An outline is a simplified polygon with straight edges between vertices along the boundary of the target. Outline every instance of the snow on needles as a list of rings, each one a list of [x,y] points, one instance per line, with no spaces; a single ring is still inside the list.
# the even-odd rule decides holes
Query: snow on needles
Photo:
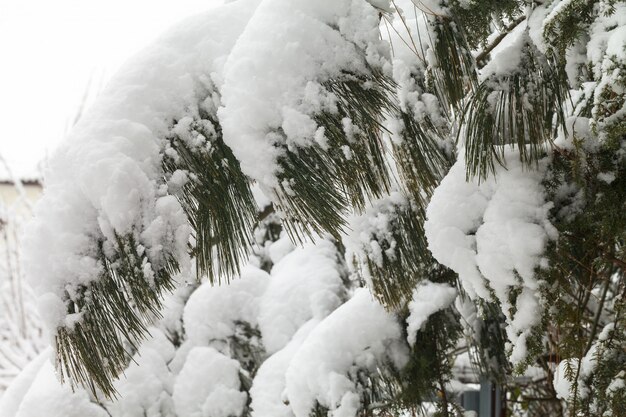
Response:
[[[257,0],[243,0],[190,19],[177,26],[148,49],[126,65],[110,83],[97,102],[81,119],[71,132],[65,143],[52,157],[46,179],[46,191],[35,211],[36,218],[26,235],[25,255],[27,274],[42,300],[42,310],[51,330],[60,325],[71,326],[81,315],[66,318],[66,302],[77,294],[80,288],[102,275],[103,267],[98,261],[100,249],[110,253],[118,237],[132,235],[140,255],[145,253],[149,262],[144,267],[144,273],[148,280],[158,268],[162,267],[166,256],[174,256],[183,269],[188,265],[187,245],[189,238],[189,227],[181,206],[173,196],[167,194],[162,182],[160,148],[172,121],[198,112],[213,84],[212,75],[221,70],[225,57],[254,9]]]
[[[366,2],[357,0],[265,0],[260,5],[233,49],[225,66],[221,108],[218,113],[226,144],[231,147],[244,173],[268,187],[273,188],[278,185],[276,176],[280,171],[278,160],[285,150],[310,146],[318,141],[323,144],[323,130],[319,130],[312,116],[325,110],[332,111],[335,107],[335,99],[320,84],[339,75],[343,70],[366,74],[365,61],[361,49],[365,50],[368,62],[380,67],[382,43],[379,39],[377,10]]]
[[[526,338],[534,325],[538,324],[542,307],[537,290],[540,284],[535,276],[535,269],[546,265],[542,255],[549,240],[557,238],[557,232],[547,218],[552,204],[546,202],[542,182],[547,166],[546,160],[540,162],[538,169],[528,170],[523,167],[517,150],[509,149],[505,151],[506,168],[498,166],[495,174],[479,184],[477,179],[466,181],[464,160],[460,157],[435,192],[428,207],[425,230],[431,252],[438,261],[458,273],[461,284],[470,297],[490,300],[492,292],[502,306],[502,310],[507,316],[507,335],[513,346],[511,359],[515,364],[526,357]],[[514,305],[510,304],[512,290],[520,290]]]
[[[417,333],[427,320],[429,316],[436,312],[444,309],[448,307],[455,301],[457,294],[456,289],[446,284],[440,283],[436,283],[426,280],[419,284],[417,288],[414,290],[412,299],[408,305],[410,314],[407,320],[407,341],[412,346],[415,344]]]
[[[366,289],[359,289],[350,300],[340,307],[314,329],[294,356],[286,374],[286,391],[295,417],[308,417],[316,402],[330,409],[330,415],[336,417],[355,417],[358,410],[360,400],[355,383],[347,376],[360,368],[372,370],[378,362],[386,359],[394,361],[399,368],[406,363],[408,351],[397,341],[401,336],[401,329],[397,321],[379,303],[375,301]]]

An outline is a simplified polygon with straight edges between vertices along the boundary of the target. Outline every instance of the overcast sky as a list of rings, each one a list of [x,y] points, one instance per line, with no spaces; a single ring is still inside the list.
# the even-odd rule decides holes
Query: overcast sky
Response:
[[[219,0],[0,0],[0,153],[18,174],[27,174],[61,140],[87,88],[91,77],[93,90],[98,90],[129,56],[141,49],[168,27],[184,17],[205,10],[223,1]]]

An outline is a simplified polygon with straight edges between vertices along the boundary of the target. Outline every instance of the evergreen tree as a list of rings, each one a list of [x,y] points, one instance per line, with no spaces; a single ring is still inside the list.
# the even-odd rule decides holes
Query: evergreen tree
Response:
[[[94,108],[76,126],[73,140],[53,159],[47,189],[30,234],[30,269],[54,336],[58,370],[95,410],[113,415],[241,416],[246,415],[388,415],[421,412],[445,416],[462,415],[458,370],[465,357],[472,367],[471,378],[496,381],[506,394],[505,405],[514,415],[619,415],[626,410],[625,250],[626,232],[626,4],[612,0],[549,0],[531,3],[519,0],[325,0],[237,0],[183,25],[134,62],[132,69],[118,76]],[[140,379],[155,382],[148,390],[133,388]],[[162,296],[173,289],[175,302]]]

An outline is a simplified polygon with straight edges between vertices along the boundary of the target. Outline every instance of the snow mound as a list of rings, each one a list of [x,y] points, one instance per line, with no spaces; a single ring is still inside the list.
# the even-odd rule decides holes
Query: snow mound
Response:
[[[400,348],[401,330],[398,323],[371,295],[366,289],[358,289],[352,298],[336,310],[316,327],[309,335],[293,358],[286,374],[286,393],[295,417],[307,417],[317,402],[331,410],[331,415],[339,417],[356,416],[360,400],[355,384],[348,376],[359,368],[373,370],[378,362],[391,358],[399,365],[404,364],[406,351]]]
[[[549,240],[557,238],[557,232],[548,219],[551,203],[546,202],[542,180],[547,168],[547,161],[541,161],[537,169],[527,170],[520,161],[517,150],[509,149],[505,151],[506,168],[498,166],[494,175],[479,183],[477,179],[466,181],[464,160],[460,157],[435,192],[428,206],[425,230],[431,252],[438,261],[458,273],[461,284],[470,297],[490,300],[492,291],[508,319],[507,334],[513,345],[511,360],[517,363],[525,358],[526,352],[526,338],[534,325],[538,324],[542,307],[537,290],[540,284],[535,275],[535,269],[546,266],[546,260],[542,256]],[[510,296],[513,289],[522,291],[512,306]]]

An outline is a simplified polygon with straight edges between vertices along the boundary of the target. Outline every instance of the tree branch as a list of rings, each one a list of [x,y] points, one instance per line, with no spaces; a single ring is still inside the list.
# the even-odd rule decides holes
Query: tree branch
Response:
[[[527,18],[525,16],[521,16],[506,27],[503,32],[498,35],[493,41],[493,42],[489,45],[481,52],[475,57],[476,62],[478,67],[481,68],[485,65],[481,64],[485,59],[494,48],[514,29],[522,22]]]

